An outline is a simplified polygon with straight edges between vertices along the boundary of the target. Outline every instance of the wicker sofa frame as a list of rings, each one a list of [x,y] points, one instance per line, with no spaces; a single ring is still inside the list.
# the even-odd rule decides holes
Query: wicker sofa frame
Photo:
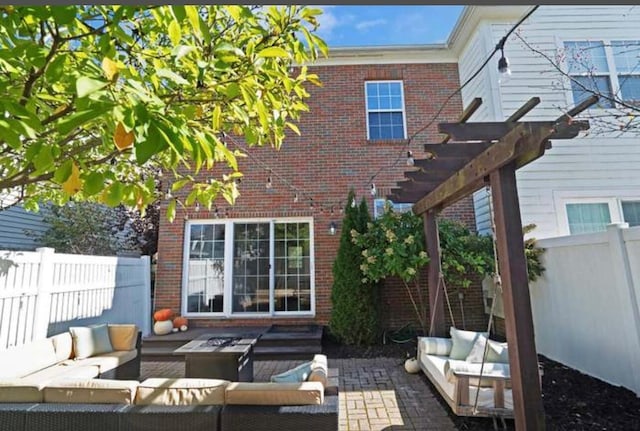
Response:
[[[326,395],[323,405],[285,406],[229,405],[219,406],[175,406],[104,404],[10,403],[0,404],[0,430],[25,431],[173,431],[180,428],[192,431],[322,431],[338,431],[338,394],[331,395]]]

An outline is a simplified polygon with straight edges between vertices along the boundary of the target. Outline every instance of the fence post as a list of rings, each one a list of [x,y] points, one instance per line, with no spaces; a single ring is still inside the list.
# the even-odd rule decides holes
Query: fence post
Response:
[[[144,336],[150,335],[151,331],[151,264],[151,260],[150,256],[141,256],[141,260],[143,264],[142,269],[144,273],[144,277],[143,281],[144,285],[143,292],[143,311],[144,315],[143,326],[141,329]]]
[[[633,371],[634,390],[636,394],[640,393],[640,373],[635,365],[640,363],[640,310],[633,279],[631,266],[627,249],[624,238],[624,229],[628,228],[628,223],[615,223],[607,226],[607,231],[611,253],[613,273],[616,281],[616,285],[620,286],[622,290],[619,292],[622,304],[629,304],[630,308],[625,311],[630,314],[631,320],[629,328],[628,340],[635,340],[635,343],[629,343],[629,358],[632,362],[629,366]]]
[[[35,316],[34,329],[32,339],[37,339],[46,338],[48,334],[48,328],[50,321],[51,291],[53,280],[53,274],[54,262],[53,258],[55,249],[47,247],[42,247],[35,250],[40,253],[40,262],[38,270],[38,279],[35,310]]]

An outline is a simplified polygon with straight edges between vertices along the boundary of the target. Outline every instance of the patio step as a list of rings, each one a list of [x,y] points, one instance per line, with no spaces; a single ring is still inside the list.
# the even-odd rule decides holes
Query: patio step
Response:
[[[302,359],[312,359],[313,355],[322,352],[322,347],[314,345],[300,346],[278,346],[280,347],[267,346],[263,347],[258,345],[254,349],[254,359],[257,360]]]
[[[174,347],[152,346],[142,346],[141,353],[141,360],[146,361],[184,361],[184,355],[174,355],[173,352],[178,346]]]

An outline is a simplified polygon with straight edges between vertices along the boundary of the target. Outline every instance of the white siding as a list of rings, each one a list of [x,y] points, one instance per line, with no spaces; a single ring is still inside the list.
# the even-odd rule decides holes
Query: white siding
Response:
[[[41,234],[47,230],[48,226],[43,220],[43,212],[47,210],[42,207],[39,213],[28,212],[19,206],[14,206],[0,211],[0,249],[11,250],[22,250],[24,251],[33,250],[41,245],[24,231],[33,231],[34,233]]]
[[[539,238],[551,237],[566,234],[566,222],[561,216],[562,196],[592,196],[604,198],[640,197],[640,146],[637,138],[612,138],[593,133],[585,137],[553,142],[553,148],[542,158],[518,171],[517,177],[523,223],[534,223],[538,226],[533,235]],[[472,121],[500,121],[506,118],[533,96],[540,96],[541,102],[524,120],[553,120],[574,104],[569,93],[560,89],[557,83],[562,77],[546,59],[528,49],[520,39],[512,34],[504,47],[512,71],[512,78],[499,86],[493,84],[497,79],[497,56],[488,64],[484,80],[494,92],[493,98],[475,87],[463,94],[465,102],[479,94],[485,103],[493,106],[485,108],[483,117],[473,117]],[[640,8],[629,6],[561,6],[549,5],[540,7],[517,31],[530,45],[555,59],[564,40],[640,39]],[[474,62],[469,60],[473,55],[485,57],[514,23],[482,23],[476,29],[475,35],[460,58],[461,79],[465,79],[462,70]],[[488,226],[485,192],[481,191],[474,196],[479,231],[485,231]],[[479,46],[470,53],[474,39],[486,35],[488,25],[490,29],[490,39],[482,50]]]

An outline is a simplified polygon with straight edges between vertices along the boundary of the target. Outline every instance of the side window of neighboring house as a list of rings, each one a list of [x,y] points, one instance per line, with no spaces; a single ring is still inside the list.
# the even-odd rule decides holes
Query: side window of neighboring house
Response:
[[[623,201],[621,205],[622,207],[623,217],[624,221],[628,223],[629,227],[640,226],[640,201]]]
[[[365,90],[367,121],[367,139],[374,140],[405,139],[406,135],[403,85],[402,81],[367,81],[365,84]]]
[[[611,223],[611,218],[608,203],[605,202],[601,203],[570,203],[566,205],[567,216],[570,234],[579,234],[597,232],[606,230],[606,226]]]
[[[590,96],[592,91],[611,97],[616,95],[626,102],[636,104],[640,103],[640,41],[568,41],[564,43],[567,71],[572,80],[571,87],[574,103],[577,104]],[[613,103],[605,98],[601,98],[597,106],[601,108],[613,108]]]

